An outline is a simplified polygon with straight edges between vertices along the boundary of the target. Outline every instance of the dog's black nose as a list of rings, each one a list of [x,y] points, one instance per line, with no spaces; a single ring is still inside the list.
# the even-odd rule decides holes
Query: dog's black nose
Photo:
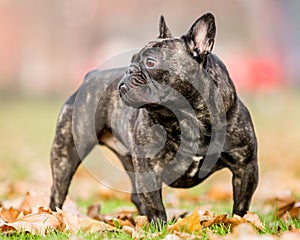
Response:
[[[140,69],[138,65],[136,64],[131,64],[128,68],[127,70],[127,74],[134,74],[132,73],[136,72],[140,71]]]
[[[134,71],[134,67],[129,67],[127,70],[127,74],[132,74]]]
[[[129,89],[127,85],[125,83],[121,83],[119,86],[119,91],[122,95],[127,93]]]

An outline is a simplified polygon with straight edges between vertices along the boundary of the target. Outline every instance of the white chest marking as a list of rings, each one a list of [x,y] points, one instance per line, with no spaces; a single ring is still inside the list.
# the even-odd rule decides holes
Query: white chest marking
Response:
[[[202,161],[203,157],[204,156],[194,156],[192,157],[193,161],[194,161],[199,163],[201,159]]]
[[[200,161],[203,159],[203,156],[194,156],[192,157],[193,161],[193,164],[192,162],[193,167],[192,169],[188,174],[188,176],[193,177],[195,177],[193,176],[197,173],[199,166]]]

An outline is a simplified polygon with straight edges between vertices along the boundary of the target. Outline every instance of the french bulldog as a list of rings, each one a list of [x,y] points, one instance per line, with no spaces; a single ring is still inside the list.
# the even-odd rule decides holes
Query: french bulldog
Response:
[[[80,163],[96,144],[104,144],[117,154],[129,176],[132,184],[131,200],[136,206],[140,215],[145,215],[155,223],[168,221],[162,198],[163,183],[174,188],[190,188],[200,183],[213,173],[223,168],[228,168],[232,173],[233,197],[233,213],[242,216],[248,211],[251,200],[258,183],[257,142],[251,118],[248,110],[236,93],[234,85],[224,64],[212,51],[214,45],[216,32],[215,19],[212,13],[206,13],[198,19],[182,37],[173,37],[162,16],[160,20],[158,39],[148,42],[138,53],[133,55],[129,67],[99,71],[95,70],[87,74],[81,86],[64,104],[60,113],[57,125],[55,138],[51,150],[51,164],[53,180],[50,205],[51,209],[61,208],[65,200],[71,180]]]

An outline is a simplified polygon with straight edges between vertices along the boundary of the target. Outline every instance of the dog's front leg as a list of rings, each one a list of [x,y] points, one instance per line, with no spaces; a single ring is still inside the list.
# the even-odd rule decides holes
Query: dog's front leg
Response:
[[[136,186],[137,194],[141,202],[144,206],[146,210],[146,214],[150,222],[152,222],[158,226],[165,223],[167,221],[167,217],[165,209],[162,200],[162,183],[161,176],[155,172],[150,170],[151,171],[138,172],[136,176]]]
[[[235,166],[231,167],[231,170],[233,174],[232,182],[234,199],[233,214],[238,214],[236,215],[242,216],[247,213],[254,192],[257,186],[258,182],[258,168],[257,164],[256,157],[255,158],[251,160],[246,164],[243,166]]]

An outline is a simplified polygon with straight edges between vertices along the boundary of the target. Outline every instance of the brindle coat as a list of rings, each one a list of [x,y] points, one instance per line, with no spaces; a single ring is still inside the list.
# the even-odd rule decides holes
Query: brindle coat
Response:
[[[232,172],[233,195],[234,199],[233,213],[243,216],[249,208],[250,202],[258,182],[257,143],[252,121],[248,110],[237,95],[232,81],[223,62],[215,55],[211,53],[214,43],[216,29],[213,14],[207,13],[197,20],[186,34],[179,38],[174,38],[161,17],[159,39],[149,43],[138,53],[133,56],[130,67],[103,71],[96,70],[88,74],[80,88],[66,101],[60,113],[54,141],[51,152],[51,162],[53,181],[50,208],[62,207],[73,175],[80,163],[97,143],[108,145],[119,157],[132,182],[132,201],[137,207],[139,214],[146,215],[155,222],[159,220],[166,221],[166,214],[162,199],[161,189],[163,182],[172,187],[186,188],[197,185],[214,172],[225,167]],[[113,146],[106,141],[109,136],[113,136],[119,147]]]

